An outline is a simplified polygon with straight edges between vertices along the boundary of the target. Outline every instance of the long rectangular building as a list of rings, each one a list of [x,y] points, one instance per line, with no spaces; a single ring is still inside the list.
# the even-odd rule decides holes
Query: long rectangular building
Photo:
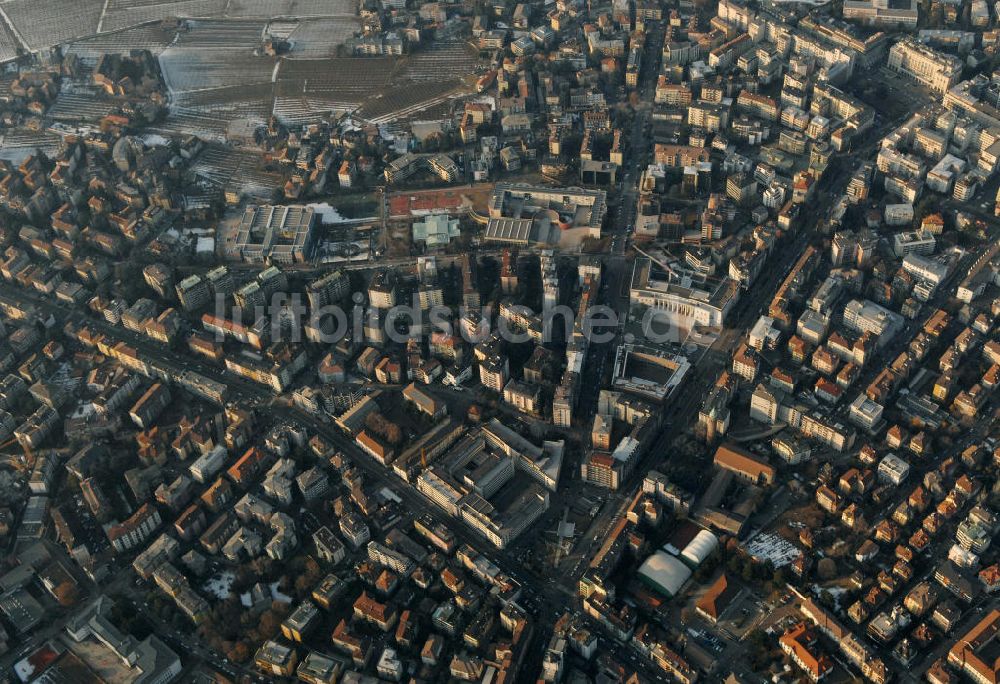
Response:
[[[307,261],[313,246],[313,233],[320,219],[313,208],[306,206],[288,206],[254,205],[248,207],[241,218],[232,241],[226,248],[229,257],[255,263],[275,262],[287,264]]]
[[[680,328],[690,328],[693,324],[709,327],[721,327],[727,314],[739,299],[739,282],[727,277],[696,284],[688,278],[661,277],[654,272],[653,260],[649,258],[638,258],[634,264],[630,293],[630,302],[654,308],[667,315],[670,324],[675,324]]]
[[[496,185],[488,206],[488,224],[484,236],[484,240],[514,244],[528,244],[532,242],[553,242],[553,232],[582,231],[586,237],[599,238],[607,209],[607,196],[604,191],[575,188],[557,188],[502,183]]]
[[[890,50],[887,65],[890,69],[907,76],[942,94],[946,92],[959,81],[962,70],[962,62],[956,57],[939,52],[908,37],[895,44]]]
[[[977,682],[996,682],[1000,676],[1000,661],[998,657],[1000,625],[1000,610],[994,609],[957,641],[948,652],[948,662]]]

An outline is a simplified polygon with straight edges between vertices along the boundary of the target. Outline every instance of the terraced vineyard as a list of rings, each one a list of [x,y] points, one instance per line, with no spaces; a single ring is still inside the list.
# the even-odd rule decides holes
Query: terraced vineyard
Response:
[[[454,90],[458,84],[457,81],[411,83],[392,87],[383,93],[365,101],[361,109],[362,115],[378,123],[384,123],[396,118],[404,118],[441,102],[446,98],[448,93]]]
[[[336,56],[337,46],[346,42],[361,25],[360,18],[353,16],[321,18],[305,20],[275,20],[270,23],[267,30],[270,35],[290,41],[292,48],[289,56],[295,58],[327,58]]]
[[[74,84],[73,88],[65,88],[61,91],[53,105],[46,114],[54,120],[69,123],[93,122],[110,113],[116,107],[116,103],[109,100],[101,90],[95,86]]]
[[[246,194],[262,198],[270,198],[274,188],[280,186],[282,176],[260,169],[261,159],[259,154],[234,149],[219,145],[210,145],[199,157],[192,168],[199,177],[227,189],[235,189]]]
[[[48,131],[32,131],[20,128],[9,131],[0,138],[0,159],[4,159],[18,163],[39,149],[47,155],[53,155],[57,153],[62,143],[62,136]]]
[[[18,48],[22,47],[19,40],[16,37],[6,21],[0,21],[0,61],[4,61],[14,59],[18,53]]]
[[[264,121],[270,114],[273,85],[269,82],[248,86],[235,86],[178,93],[172,99],[172,107],[176,110],[202,111],[219,115],[230,113],[240,116],[258,116]]]
[[[380,124],[396,118],[405,118],[442,106],[452,92],[457,91],[462,84],[461,79],[474,71],[477,61],[461,41],[441,41],[422,46],[420,50],[406,57],[400,62],[390,87],[365,100],[362,106],[362,114]]]
[[[230,88],[236,86],[246,86],[270,82],[275,67],[272,59],[265,57],[256,57],[248,52],[243,55],[236,55],[222,51],[199,48],[190,49],[171,46],[160,55],[160,65],[166,84],[172,93],[210,89]]]
[[[220,17],[226,5],[226,0],[182,0],[178,1],[148,0],[108,0],[107,10],[102,18],[102,31],[110,31],[135,26],[143,23],[181,17]]]
[[[157,127],[164,134],[195,134],[222,141],[231,122],[241,119],[263,122],[273,114],[287,123],[308,123],[328,116],[333,112],[360,109],[366,117],[382,122],[447,107],[449,97],[461,89],[463,79],[475,70],[476,58],[460,39],[431,42],[406,57],[337,58],[337,49],[361,26],[353,0],[48,0],[10,0],[0,3],[0,59],[14,57],[21,45],[38,50],[54,43],[66,43],[66,51],[91,66],[106,52],[147,49],[157,56],[170,97],[170,116]],[[67,123],[93,121],[113,110],[116,101],[84,82],[68,86],[51,108],[52,119]],[[258,53],[268,35],[290,42],[290,53],[278,58]]]
[[[338,16],[353,16],[356,12],[356,4],[351,0],[230,0],[224,16],[235,18],[242,17],[285,17]]]
[[[450,79],[460,79],[474,72],[477,62],[475,55],[471,54],[465,43],[460,41],[436,41],[423,46],[417,51],[406,58],[406,65],[401,74],[401,78],[416,81],[440,81]]]
[[[149,129],[151,132],[169,136],[178,136],[195,135],[208,140],[223,140],[229,125],[229,120],[215,115],[200,112],[193,110],[178,109],[172,110],[167,120]]]
[[[155,55],[162,53],[176,38],[176,30],[171,26],[160,24],[151,24],[110,33],[106,33],[75,41],[66,47],[66,53],[75,55],[86,63],[93,64],[103,54],[111,52],[144,49]]]
[[[47,0],[43,2],[36,0],[11,0],[0,5],[0,11],[29,50],[35,51],[97,33],[104,4],[104,0]]]
[[[239,52],[251,52],[261,45],[266,22],[261,20],[196,20],[185,22],[186,29],[179,32],[171,48],[179,50],[206,50],[224,52],[232,59],[238,56]]]
[[[285,59],[281,61],[277,77],[276,97],[287,98],[305,98],[328,103],[332,106],[347,107],[359,104],[373,93],[390,85],[396,61],[389,57],[360,59],[356,58],[310,59]]]
[[[92,58],[102,50],[149,49],[157,55],[170,44],[163,34],[171,30],[165,26],[154,26],[155,22],[179,19],[217,20],[204,35],[202,46],[206,49],[222,48],[233,49],[232,34],[247,31],[244,21],[253,19],[255,28],[263,28],[263,22],[276,18],[286,18],[294,25],[287,30],[299,35],[290,36],[297,44],[296,54],[312,57],[335,55],[336,47],[347,39],[359,25],[356,3],[352,0],[8,0],[0,3],[0,61],[14,59],[19,48],[36,51],[60,44],[77,43],[71,49],[82,57]],[[258,32],[250,49],[259,45],[261,36]],[[213,37],[219,37],[219,44],[212,43]]]

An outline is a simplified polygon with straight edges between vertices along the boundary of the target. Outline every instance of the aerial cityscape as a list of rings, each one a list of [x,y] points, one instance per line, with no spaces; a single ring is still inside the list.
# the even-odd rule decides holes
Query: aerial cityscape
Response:
[[[1000,472],[1000,2],[952,0],[0,0],[0,684],[503,683],[1000,683]]]

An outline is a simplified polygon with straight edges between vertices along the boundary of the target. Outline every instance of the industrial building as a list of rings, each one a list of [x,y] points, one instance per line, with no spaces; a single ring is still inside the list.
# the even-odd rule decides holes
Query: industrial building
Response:
[[[319,218],[314,209],[307,206],[252,205],[245,210],[231,241],[227,241],[226,252],[228,257],[254,263],[279,263],[283,264],[300,263],[309,259],[313,248],[314,232],[319,222]]]

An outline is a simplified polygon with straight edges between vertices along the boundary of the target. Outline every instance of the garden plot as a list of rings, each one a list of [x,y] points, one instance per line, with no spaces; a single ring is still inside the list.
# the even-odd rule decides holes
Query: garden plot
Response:
[[[103,7],[104,0],[11,0],[0,5],[0,11],[10,23],[27,48],[32,51],[45,49],[52,46],[97,33]]]

